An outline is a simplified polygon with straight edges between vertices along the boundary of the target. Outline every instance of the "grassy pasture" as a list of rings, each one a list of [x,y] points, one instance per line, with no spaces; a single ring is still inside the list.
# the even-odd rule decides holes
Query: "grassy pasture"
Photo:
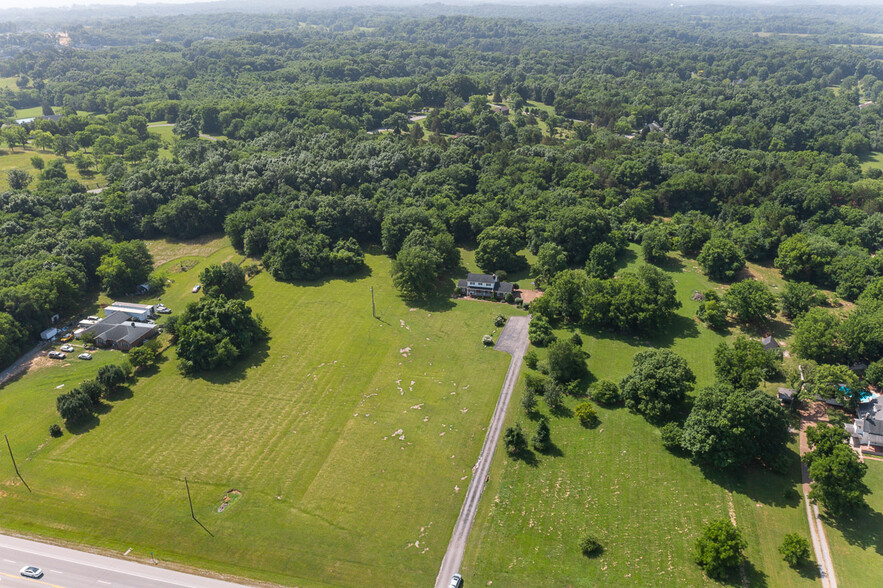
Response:
[[[851,519],[836,521],[825,518],[826,530],[838,584],[842,586],[858,586],[871,585],[879,582],[879,572],[883,563],[883,505],[883,462],[868,459],[864,461],[868,467],[865,482],[873,493],[867,497],[868,510],[860,511]]]
[[[393,291],[387,257],[368,255],[369,270],[353,278],[295,285],[280,283],[264,272],[251,280],[246,297],[271,330],[270,342],[233,368],[194,379],[180,376],[171,350],[153,374],[132,384],[130,397],[109,403],[97,426],[50,439],[46,428],[58,420],[53,403],[62,383],[67,390],[95,372],[102,362],[122,360],[122,353],[103,351],[91,362],[49,366],[20,378],[0,391],[0,430],[8,432],[24,475],[35,492],[30,495],[14,478],[10,463],[0,464],[0,527],[84,543],[120,553],[131,547],[136,558],[146,556],[269,581],[302,586],[384,584],[431,585],[448,541],[508,364],[508,356],[481,346],[481,335],[493,333],[493,316],[516,311],[502,304],[441,299],[422,307],[409,307]],[[176,313],[195,296],[190,291],[205,264],[242,259],[225,242],[209,239],[199,244],[150,243],[174,282],[161,297]],[[191,521],[182,477],[188,476],[197,516],[214,537]],[[224,514],[216,511],[221,499],[232,488],[243,494]],[[374,286],[380,320],[371,318],[369,286]]]
[[[755,471],[723,476],[704,471],[683,458],[670,454],[661,445],[659,430],[623,408],[599,409],[601,423],[596,429],[585,430],[574,417],[550,415],[541,401],[541,409],[549,416],[553,442],[557,449],[546,455],[534,454],[535,462],[504,459],[495,462],[462,567],[469,585],[538,586],[689,586],[712,584],[692,561],[695,541],[703,525],[711,519],[734,515],[748,542],[746,574],[751,586],[810,586],[817,583],[812,570],[792,571],[776,551],[785,533],[795,531],[809,537],[803,504],[795,492],[800,481],[795,443],[792,448],[793,469],[787,477]],[[591,331],[580,331],[593,378],[618,381],[630,371],[633,354],[649,346],[670,348],[686,358],[697,377],[697,386],[709,385],[714,379],[712,359],[714,347],[728,336],[714,333],[693,319],[698,303],[689,299],[692,292],[720,286],[710,283],[693,261],[673,254],[664,269],[672,275],[683,306],[668,332],[646,340]],[[577,542],[584,531],[596,534],[605,548],[597,559],[587,559],[578,552]],[[517,400],[509,407],[508,423],[520,422],[529,437],[536,429],[536,423],[526,418]],[[632,246],[620,263],[620,269],[642,265],[638,248]],[[583,399],[567,398],[569,410]],[[559,336],[570,337],[570,331],[558,331]]]
[[[7,172],[13,169],[22,169],[30,173],[36,180],[39,170],[34,169],[31,163],[31,158],[36,155],[42,158],[46,163],[60,157],[50,151],[43,151],[29,145],[23,152],[20,146],[13,151],[7,146],[0,149],[0,190],[8,189]],[[69,177],[82,183],[90,189],[107,183],[104,176],[98,173],[85,177],[79,173],[74,164],[66,161],[65,166]]]

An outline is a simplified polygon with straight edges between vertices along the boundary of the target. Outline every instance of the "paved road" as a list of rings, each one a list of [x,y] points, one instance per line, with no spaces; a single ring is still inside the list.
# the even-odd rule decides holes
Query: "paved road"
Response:
[[[511,354],[512,358],[501,391],[481,452],[476,463],[462,507],[435,583],[435,588],[448,588],[452,575],[458,572],[462,561],[468,536],[475,518],[480,498],[488,476],[495,449],[500,437],[509,403],[519,372],[523,357],[528,347],[527,331],[530,317],[511,317],[495,345],[495,349]]]
[[[94,554],[18,538],[0,535],[0,588],[99,588],[103,587],[124,588],[238,588],[242,585],[183,573],[159,567]],[[45,574],[39,581],[20,577],[20,569],[29,565],[40,567]]]

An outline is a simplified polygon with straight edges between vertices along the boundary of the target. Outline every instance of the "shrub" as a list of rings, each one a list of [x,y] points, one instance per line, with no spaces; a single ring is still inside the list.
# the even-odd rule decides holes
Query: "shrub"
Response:
[[[61,427],[57,424],[52,424],[49,428],[49,433],[51,436],[56,438],[62,436],[62,431]]]
[[[493,338],[489,335],[484,335],[482,338],[482,342],[484,346],[492,346],[494,343]]]
[[[579,546],[580,552],[587,557],[594,557],[600,554],[604,548],[596,537],[590,534],[586,534],[580,539]]]
[[[532,440],[532,444],[535,450],[542,452],[546,452],[551,445],[550,430],[547,419],[542,419],[539,424],[536,432]]]
[[[68,423],[75,423],[80,422],[92,416],[93,403],[87,393],[77,388],[70,392],[57,397],[57,409],[62,418]]]
[[[494,319],[494,325],[497,327],[502,327],[506,324],[507,320],[507,319],[504,315],[500,314],[498,314]]]
[[[537,404],[536,393],[530,389],[526,389],[522,395],[521,404],[526,414],[530,415],[535,411]]]
[[[743,557],[742,552],[747,546],[738,529],[727,519],[719,519],[708,524],[703,531],[696,544],[696,562],[708,576],[714,579],[722,579],[733,569],[739,566]]]
[[[527,389],[538,395],[544,395],[547,378],[543,377],[543,376],[527,372],[525,375],[524,380],[526,389]]]
[[[549,348],[548,359],[550,371],[550,376],[559,382],[564,383],[579,380],[588,373],[584,354],[581,348],[568,341],[563,341],[559,340],[550,344]]]
[[[514,303],[516,299],[513,294],[510,292],[505,295],[505,302],[510,304]]]
[[[581,348],[583,344],[583,341],[579,333],[574,332],[570,340],[571,343],[575,346],[579,348]]]
[[[547,379],[545,389],[544,399],[550,410],[554,412],[561,408],[563,399],[563,391],[561,385],[553,379]]]
[[[518,307],[522,307],[523,303],[523,299],[519,297],[515,297],[517,298],[514,298],[514,302]],[[508,298],[507,301],[508,303]]]
[[[529,350],[524,356],[524,362],[526,366],[530,369],[536,369],[538,361],[538,356],[534,350]]]
[[[503,437],[504,443],[507,453],[511,456],[515,456],[526,448],[526,440],[519,423],[506,429]]]
[[[600,404],[609,406],[619,403],[621,399],[619,388],[616,383],[605,380],[601,380],[592,385],[590,393],[591,398]]]
[[[546,319],[540,316],[534,316],[531,321],[528,330],[528,334],[530,342],[537,346],[542,347],[548,345],[555,340],[555,336],[549,324]]]
[[[668,451],[675,452],[681,451],[683,448],[682,442],[683,434],[683,428],[677,423],[673,422],[669,422],[660,429],[663,445]]]
[[[809,542],[803,537],[796,533],[790,533],[785,535],[783,542],[778,549],[783,558],[790,566],[795,567],[799,566],[809,559],[810,553],[810,549]]]
[[[592,427],[597,425],[599,421],[597,413],[593,406],[587,402],[584,402],[577,405],[574,410],[574,413],[584,427]]]

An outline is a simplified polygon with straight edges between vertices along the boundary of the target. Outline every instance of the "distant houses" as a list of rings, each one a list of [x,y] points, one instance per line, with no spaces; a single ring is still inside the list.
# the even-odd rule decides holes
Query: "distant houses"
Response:
[[[461,294],[468,296],[482,298],[503,299],[508,294],[513,293],[514,287],[514,283],[499,281],[495,274],[477,274],[469,273],[466,279],[462,279],[458,281],[458,288]]]
[[[510,110],[507,106],[503,105],[492,105],[491,110],[496,113],[506,116],[509,116]]]

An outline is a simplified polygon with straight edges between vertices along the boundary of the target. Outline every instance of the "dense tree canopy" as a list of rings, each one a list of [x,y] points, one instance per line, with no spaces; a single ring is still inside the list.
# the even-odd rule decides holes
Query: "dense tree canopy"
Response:
[[[633,360],[633,371],[622,380],[620,386],[625,403],[628,408],[642,414],[650,420],[657,421],[666,419],[684,399],[687,393],[691,390],[695,381],[695,376],[682,357],[669,350],[643,350],[636,354]]]
[[[195,372],[211,370],[232,365],[237,359],[246,355],[251,351],[257,342],[266,337],[266,331],[259,316],[254,314],[244,301],[219,297],[203,297],[199,301],[190,303],[179,316],[175,326],[176,348],[182,370],[186,372]]]

